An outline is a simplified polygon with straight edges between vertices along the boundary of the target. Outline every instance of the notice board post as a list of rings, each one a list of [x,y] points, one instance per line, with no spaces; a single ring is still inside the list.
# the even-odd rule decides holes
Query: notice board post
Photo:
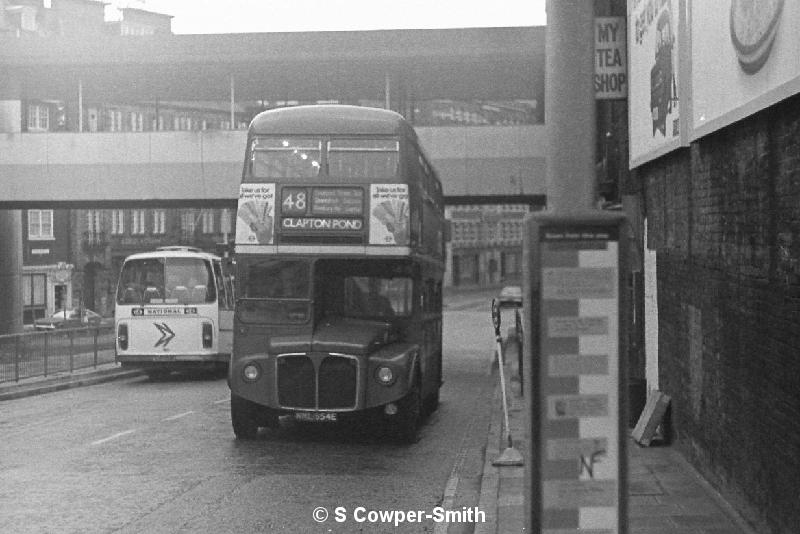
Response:
[[[625,248],[621,243],[624,216],[616,212],[587,210],[568,214],[540,213],[529,216],[524,247],[525,273],[524,280],[525,344],[528,361],[524,383],[530,436],[526,474],[529,531],[538,534],[627,534],[627,416],[627,393],[623,317]]]

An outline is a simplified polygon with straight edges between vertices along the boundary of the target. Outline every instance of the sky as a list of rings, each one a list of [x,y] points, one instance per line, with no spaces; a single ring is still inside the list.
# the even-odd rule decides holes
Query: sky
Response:
[[[198,33],[237,33],[303,31],[319,31],[480,27],[534,26],[545,24],[545,0],[268,0],[111,0],[112,7],[132,7],[172,15],[172,29],[175,34]]]

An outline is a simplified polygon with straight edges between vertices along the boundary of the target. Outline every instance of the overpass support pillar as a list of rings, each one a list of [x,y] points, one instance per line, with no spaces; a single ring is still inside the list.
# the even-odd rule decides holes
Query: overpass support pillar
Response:
[[[20,210],[0,210],[0,310],[0,335],[22,331],[22,219]],[[19,84],[14,82],[12,77],[11,82],[7,79],[0,80],[0,133],[18,135],[21,131],[21,105]]]
[[[594,2],[583,0],[547,0],[547,16],[545,86],[545,124],[547,137],[546,156],[547,207],[549,211],[562,213],[589,210],[596,207],[595,169],[596,115],[593,79],[594,71]]]
[[[22,229],[21,210],[0,210],[0,306],[4,312],[0,314],[0,334],[8,334],[22,331]]]

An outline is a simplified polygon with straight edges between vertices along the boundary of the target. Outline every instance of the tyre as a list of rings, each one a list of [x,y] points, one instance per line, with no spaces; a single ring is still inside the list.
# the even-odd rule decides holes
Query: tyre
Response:
[[[238,439],[254,439],[257,435],[259,426],[258,421],[258,405],[236,395],[231,392],[231,402],[230,406],[231,412],[231,420],[234,433]]]
[[[262,409],[261,418],[260,420],[262,425],[267,428],[274,430],[280,428],[279,416],[279,412],[269,409]]]
[[[438,356],[438,371],[436,381],[434,388],[424,399],[424,408],[426,416],[430,415],[438,409],[440,402],[440,390],[442,385],[441,374],[441,353]]]
[[[434,391],[426,397],[424,405],[426,415],[429,415],[433,413],[438,409],[440,402],[440,386],[437,385]]]
[[[418,379],[411,390],[398,404],[398,412],[394,417],[393,422],[394,432],[398,441],[405,444],[411,444],[416,443],[419,439],[419,430],[421,422],[422,408],[422,400]]]

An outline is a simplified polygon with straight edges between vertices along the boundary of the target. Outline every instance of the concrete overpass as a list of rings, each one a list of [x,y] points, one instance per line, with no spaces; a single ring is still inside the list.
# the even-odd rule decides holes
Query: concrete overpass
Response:
[[[0,138],[0,184],[3,190],[0,209],[27,209],[41,207],[125,207],[145,205],[174,206],[180,205],[229,206],[235,204],[243,163],[246,131],[203,131],[199,132],[179,132],[6,134]],[[544,125],[497,127],[439,127],[417,128],[417,132],[443,182],[446,199],[451,202],[463,202],[472,197],[477,201],[496,196],[544,197],[545,192]]]
[[[232,81],[236,100],[283,99],[375,98],[383,101],[388,80],[395,103],[398,98],[502,99],[544,98],[544,27],[386,30],[347,32],[304,32],[207,35],[127,36],[90,36],[75,35],[42,37],[24,35],[19,38],[0,35],[0,68],[5,73],[0,82],[0,100],[12,98],[51,98],[55,91],[76,97],[79,84],[85,100],[136,101],[159,98],[163,100],[228,100]]]

